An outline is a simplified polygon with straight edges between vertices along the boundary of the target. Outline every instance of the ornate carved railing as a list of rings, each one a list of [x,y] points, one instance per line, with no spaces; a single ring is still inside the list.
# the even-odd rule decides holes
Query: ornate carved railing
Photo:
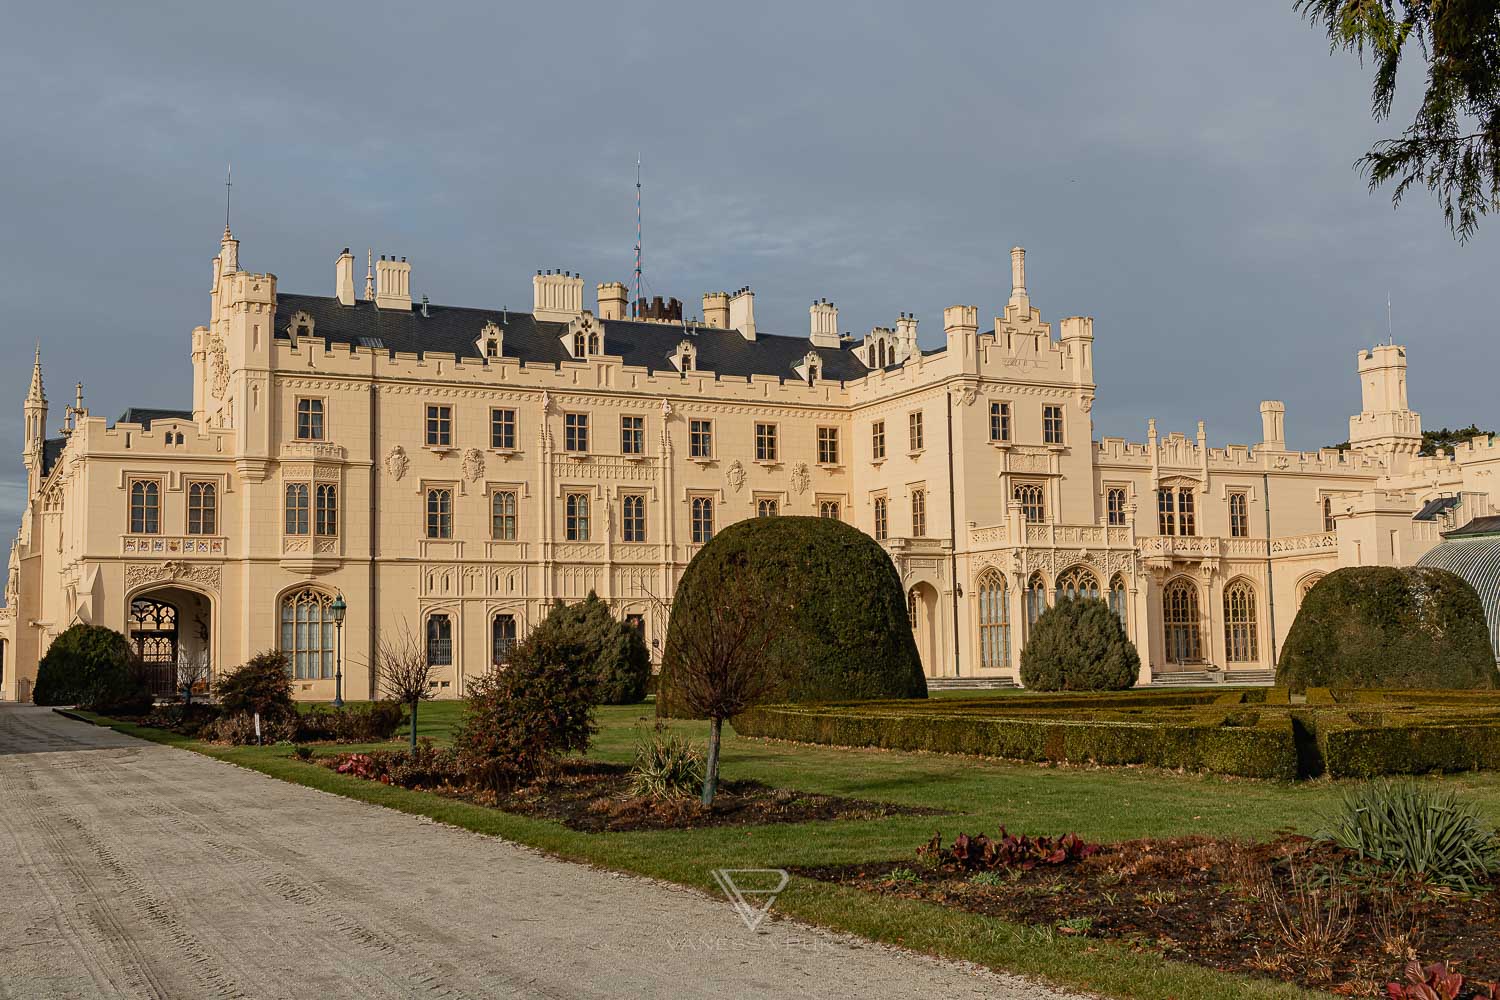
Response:
[[[157,556],[165,558],[177,558],[198,556],[221,557],[226,554],[226,536],[185,535],[144,535],[128,534],[122,537],[122,553],[138,556]]]

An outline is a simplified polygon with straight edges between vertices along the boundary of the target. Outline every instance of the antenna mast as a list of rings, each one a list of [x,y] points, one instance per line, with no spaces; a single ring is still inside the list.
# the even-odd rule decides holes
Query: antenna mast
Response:
[[[1391,296],[1388,290],[1387,314],[1388,322],[1388,344],[1393,344],[1394,340],[1393,335],[1393,328],[1391,316]]]
[[[225,230],[227,234],[230,230],[230,201],[232,189],[232,163],[229,163],[226,175],[226,213]]]
[[[642,250],[641,201],[641,158],[638,152],[636,193],[637,225],[637,241],[635,247],[635,294],[631,309],[631,317],[637,317],[639,304],[642,297]]]

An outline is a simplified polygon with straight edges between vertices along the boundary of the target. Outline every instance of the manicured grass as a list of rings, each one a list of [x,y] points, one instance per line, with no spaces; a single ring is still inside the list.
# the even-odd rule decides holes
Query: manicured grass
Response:
[[[288,746],[226,748],[100,719],[127,733],[217,757],[283,779],[509,839],[568,858],[715,891],[710,872],[720,867],[779,867],[907,858],[934,833],[993,831],[1001,822],[1017,833],[1052,834],[1073,831],[1100,841],[1199,834],[1261,838],[1280,830],[1315,833],[1343,787],[1330,781],[1279,783],[1134,769],[1059,768],[929,754],[856,750],[749,740],[726,731],[722,762],[726,778],[755,778],[769,785],[938,808],[944,815],[697,830],[584,834],[553,823],[343,776],[293,760]],[[1310,997],[1318,995],[1282,984],[1216,973],[1109,942],[1050,935],[985,917],[798,878],[776,902],[777,912],[906,947],[1044,978],[1065,986],[1142,1000]],[[594,757],[629,762],[637,733],[654,722],[652,707],[602,707]],[[1437,779],[1476,800],[1492,822],[1500,822],[1500,774],[1468,774]],[[462,712],[458,702],[422,704],[418,732],[442,743]],[[700,740],[706,735],[706,723],[674,723],[673,729]]]

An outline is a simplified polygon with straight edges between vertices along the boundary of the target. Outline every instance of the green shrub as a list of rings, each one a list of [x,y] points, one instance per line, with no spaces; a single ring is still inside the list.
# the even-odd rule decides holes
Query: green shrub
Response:
[[[691,715],[672,685],[684,630],[705,628],[711,602],[729,580],[743,575],[755,585],[778,592],[790,609],[766,655],[765,668],[775,679],[766,701],[794,702],[889,698],[926,698],[926,686],[899,576],[884,549],[864,532],[835,519],[785,516],[742,520],[721,531],[694,556],[675,592],[658,686],[657,712],[668,717]]]
[[[1408,878],[1465,892],[1474,892],[1488,884],[1500,869],[1500,839],[1482,822],[1476,805],[1458,800],[1457,793],[1404,782],[1369,783],[1346,791],[1324,837],[1399,880]]]
[[[263,720],[295,713],[290,665],[284,653],[273,649],[257,655],[219,680],[214,690],[225,715],[260,713]]]
[[[406,719],[405,706],[398,702],[386,700],[366,703],[351,703],[338,707],[321,704],[312,705],[298,719],[299,738],[306,740],[327,740],[346,743],[380,742],[391,739]]]
[[[471,683],[462,719],[453,737],[460,764],[474,782],[490,789],[531,777],[547,768],[561,753],[586,751],[594,733],[595,677],[549,655],[549,648],[528,638],[513,649],[510,663]]]
[[[659,726],[654,731],[643,735],[636,742],[634,763],[631,770],[632,788],[635,795],[645,795],[658,799],[683,798],[696,795],[703,784],[706,761],[702,751],[690,741]]]
[[[123,635],[107,627],[79,624],[70,627],[56,637],[40,661],[32,699],[36,705],[84,705],[116,693],[127,679],[131,655],[129,644]]]
[[[545,656],[594,674],[596,696],[600,704],[632,704],[645,700],[651,671],[650,654],[639,632],[629,625],[614,618],[607,605],[591,590],[585,600],[569,605],[558,601],[527,638],[537,650],[547,650]]]
[[[1459,576],[1444,570],[1429,568],[1349,567],[1329,574],[1306,595],[1284,645],[1277,667],[1277,684],[1301,693],[1311,687],[1433,689],[1500,688],[1500,679],[1482,605],[1472,587]]]
[[[1134,685],[1139,676],[1140,659],[1119,618],[1102,599],[1061,599],[1039,616],[1022,651],[1020,669],[1022,683],[1029,689],[1043,691],[1102,691],[1127,689]]]
[[[98,675],[92,691],[81,703],[81,707],[102,715],[115,716],[144,716],[152,711],[155,700],[147,680],[145,666],[133,652],[128,656],[122,669],[113,669]]]

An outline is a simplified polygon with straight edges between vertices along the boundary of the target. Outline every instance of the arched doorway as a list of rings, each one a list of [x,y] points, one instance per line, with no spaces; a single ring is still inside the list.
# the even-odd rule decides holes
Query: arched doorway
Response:
[[[1203,661],[1198,589],[1186,579],[1180,577],[1168,583],[1163,593],[1163,616],[1167,661],[1174,664],[1197,664]]]
[[[915,641],[922,661],[924,672],[929,677],[937,676],[939,671],[938,630],[937,614],[938,608],[938,594],[934,587],[925,582],[916,584],[907,593],[907,604]]]
[[[208,694],[214,678],[212,602],[205,595],[181,587],[167,586],[140,591],[131,598],[126,614],[127,640],[144,667],[148,688],[158,697],[177,697],[189,688],[197,695]]]

